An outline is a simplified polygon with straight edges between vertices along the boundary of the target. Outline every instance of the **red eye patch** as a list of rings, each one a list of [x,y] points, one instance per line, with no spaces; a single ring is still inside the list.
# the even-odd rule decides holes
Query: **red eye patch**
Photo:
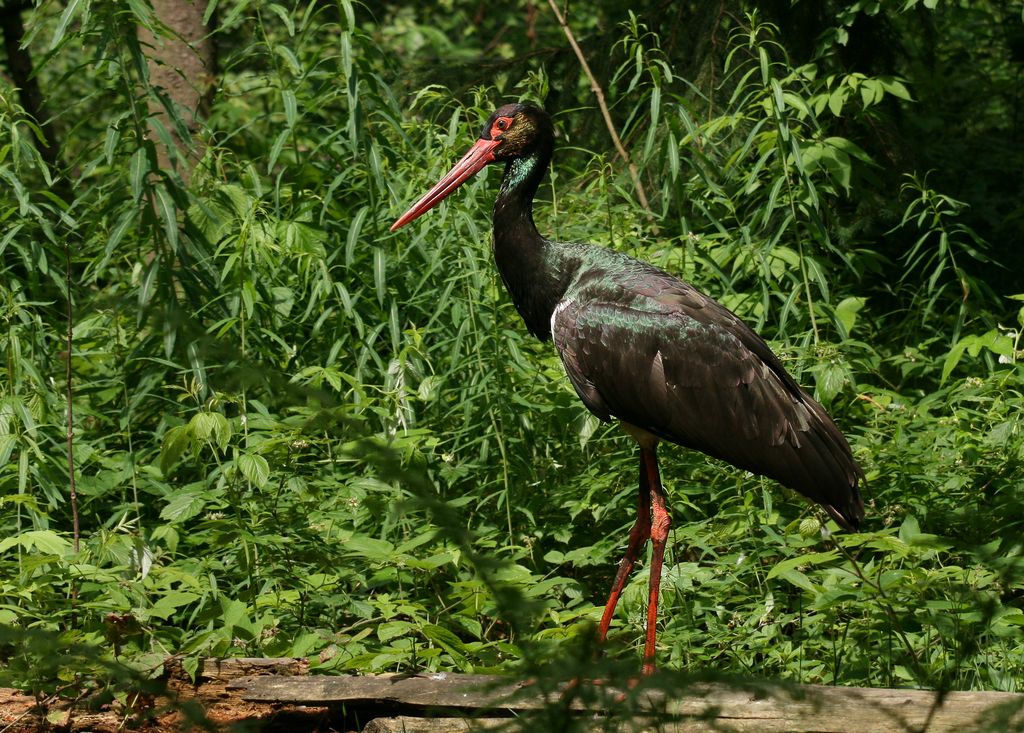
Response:
[[[513,123],[513,119],[509,117],[498,117],[492,125],[490,132],[492,139],[493,139],[501,135],[509,129]]]

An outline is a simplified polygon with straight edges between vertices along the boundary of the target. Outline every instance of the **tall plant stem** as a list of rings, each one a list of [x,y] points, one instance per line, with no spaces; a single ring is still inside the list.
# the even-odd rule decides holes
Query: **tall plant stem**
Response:
[[[547,1],[580,63],[583,70],[591,85],[591,89],[595,95],[604,121],[617,151],[626,164],[640,203],[646,212],[649,218],[653,218],[653,213],[649,205],[645,190],[639,176],[638,170],[623,145],[612,120],[602,87],[598,82],[591,69],[566,20],[554,0]]]
[[[73,323],[71,259],[70,241],[65,246],[66,283],[66,317],[67,321],[66,334],[66,391],[67,413],[66,448],[69,480],[70,500],[73,522],[73,550],[77,554],[80,548],[80,530],[73,451],[74,429],[72,371]]]

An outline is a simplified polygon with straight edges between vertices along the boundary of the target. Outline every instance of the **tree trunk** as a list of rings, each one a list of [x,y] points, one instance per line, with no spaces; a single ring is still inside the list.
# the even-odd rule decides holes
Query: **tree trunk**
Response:
[[[186,186],[193,166],[203,153],[192,136],[214,83],[216,67],[215,46],[202,19],[206,3],[195,0],[152,0],[157,29],[156,34],[143,27],[139,27],[139,38],[147,57],[150,84],[154,93],[149,95],[150,135],[157,148],[161,169],[177,171]],[[161,134],[161,126],[167,131],[168,135]]]
[[[25,31],[22,15],[23,11],[30,9],[31,3],[26,0],[10,0],[5,3],[0,0],[0,33],[2,33],[6,56],[6,64],[10,77],[10,83],[18,89],[21,106],[40,128],[43,134],[45,141],[40,150],[43,159],[55,173],[61,168],[59,156],[59,143],[43,99],[38,80],[34,75],[31,57],[27,49],[22,48],[21,44]]]

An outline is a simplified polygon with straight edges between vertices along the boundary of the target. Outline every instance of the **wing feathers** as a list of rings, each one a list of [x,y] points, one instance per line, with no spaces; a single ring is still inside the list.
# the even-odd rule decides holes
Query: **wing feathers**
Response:
[[[855,527],[864,512],[857,485],[863,476],[844,437],[822,408],[794,382],[764,342],[732,313],[678,280],[667,277],[629,306],[578,294],[559,302],[551,321],[553,338],[573,387],[589,409],[604,420],[615,417],[675,443],[694,448],[748,470],[773,478],[822,504],[840,524]]]

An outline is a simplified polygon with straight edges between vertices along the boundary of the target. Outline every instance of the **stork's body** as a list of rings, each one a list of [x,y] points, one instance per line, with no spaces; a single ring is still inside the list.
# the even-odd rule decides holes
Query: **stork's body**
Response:
[[[619,595],[646,539],[653,542],[644,672],[654,669],[655,629],[659,584],[670,518],[658,471],[656,447],[660,439],[695,449],[752,472],[773,478],[820,504],[844,529],[856,528],[865,511],[857,485],[863,476],[844,437],[821,406],[797,385],[762,339],[731,312],[683,281],[655,267],[618,252],[593,245],[549,242],[539,234],[532,219],[532,200],[551,158],[554,135],[548,115],[529,105],[507,105],[494,113],[471,151],[391,228],[397,229],[428,210],[488,162],[508,162],[494,211],[494,255],[499,271],[517,309],[532,334],[554,342],[573,387],[588,409],[604,421],[618,419],[641,446],[638,515],[599,628],[600,640],[605,638]]]

